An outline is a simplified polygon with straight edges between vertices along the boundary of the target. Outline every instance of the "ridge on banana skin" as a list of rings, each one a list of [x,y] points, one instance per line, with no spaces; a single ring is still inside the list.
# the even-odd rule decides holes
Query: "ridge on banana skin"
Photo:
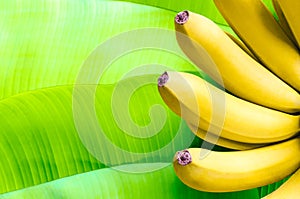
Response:
[[[296,46],[297,42],[294,36],[293,35],[293,34],[285,17],[278,3],[278,0],[272,0],[272,3],[276,13],[278,17],[278,22],[281,27],[292,42],[293,42]]]
[[[172,111],[184,119],[188,123],[205,131],[221,137],[239,142],[260,144],[261,143],[269,143],[283,140],[291,137],[297,134],[300,128],[300,115],[291,115],[257,105],[246,101],[229,94],[212,85],[199,77],[192,74],[181,72],[174,72],[168,71],[159,77],[158,82],[158,89],[161,96],[164,101]]]
[[[226,35],[227,34],[212,21],[206,17],[189,11],[184,11],[177,14],[175,21],[176,36],[178,44],[183,51],[198,67],[226,89],[235,95],[246,100],[263,106],[289,113],[300,113],[300,95],[292,88],[251,57]]]
[[[193,133],[198,137],[210,143],[230,149],[237,150],[247,150],[256,148],[264,146],[263,144],[254,144],[239,142],[232,140],[220,137],[211,133],[205,131],[191,124],[187,123],[188,126]]]
[[[300,164],[300,138],[295,138],[290,140],[268,146],[250,150],[242,151],[225,151],[227,152],[210,151],[200,148],[190,148],[176,153],[173,162],[174,169],[176,174],[183,183],[190,187],[201,191],[214,192],[224,192],[239,191],[267,185],[278,181],[286,177],[299,168]],[[201,153],[208,154],[204,157],[201,156]]]
[[[300,167],[296,172],[292,174],[290,178],[285,182],[277,189],[271,193],[261,199],[295,199],[299,198],[300,194],[300,186],[299,188],[300,182]]]
[[[271,13],[261,0],[213,0],[216,6],[222,15],[231,27],[241,39],[264,64],[270,70],[279,77],[300,92],[300,55],[298,49],[285,33]],[[291,6],[295,6],[299,5],[297,10],[296,6],[290,16],[292,19],[296,18],[300,19],[299,14],[300,3],[299,0],[289,0],[289,4],[292,2]],[[293,27],[297,26],[300,31],[299,25],[300,21],[299,19],[297,24],[289,24],[293,32]],[[278,2],[280,6],[283,1],[288,5],[288,0],[283,0]],[[287,15],[285,15],[288,22],[294,21],[289,19]],[[282,6],[281,5],[281,10],[285,11]]]
[[[239,39],[234,36],[228,32],[225,31],[225,32],[232,41],[233,41],[243,50],[251,57],[257,61],[258,61],[254,54],[250,51],[248,47]]]
[[[279,7],[286,19],[292,33],[296,41],[297,45],[300,51],[300,17],[299,13],[300,9],[300,1],[298,0],[276,0]]]

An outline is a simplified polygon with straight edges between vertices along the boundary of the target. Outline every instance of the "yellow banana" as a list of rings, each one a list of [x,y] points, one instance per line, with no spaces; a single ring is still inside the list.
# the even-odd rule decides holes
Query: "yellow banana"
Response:
[[[295,138],[287,141],[255,149],[242,151],[228,151],[224,152],[211,151],[200,148],[192,148],[177,152],[173,160],[173,164],[176,174],[183,183],[190,187],[201,191],[214,192],[224,192],[239,191],[258,187],[270,184],[278,181],[288,176],[299,168],[300,164],[300,138]]]
[[[265,199],[295,199],[299,198],[300,194],[300,169],[299,169],[294,173],[293,173],[289,179],[281,185],[278,189],[274,191],[270,194],[262,198]]]
[[[282,11],[293,34],[293,35],[297,42],[299,48],[300,50],[300,17],[299,13],[300,9],[300,1],[298,0],[277,0],[278,5]]]
[[[214,0],[216,6],[222,15],[231,27],[241,39],[264,64],[268,68],[283,80],[299,91],[300,91],[300,55],[297,48],[285,33],[271,13],[263,3],[261,0]],[[300,17],[298,12],[300,7],[296,7],[291,11],[291,15],[298,19],[292,20],[299,29]],[[300,5],[299,0],[291,0],[294,4],[290,7]],[[288,2],[285,0],[278,1],[284,14],[286,10],[283,9],[281,2]],[[290,21],[285,13],[286,18],[290,23]]]
[[[258,61],[254,54],[249,50],[249,49],[241,40],[234,36],[230,33],[225,31],[225,32],[229,37],[233,41],[242,49],[250,56],[257,61]]]
[[[293,43],[297,44],[296,40],[293,35],[293,34],[285,17],[278,3],[278,0],[272,0],[272,3],[276,13],[278,17],[278,23],[279,23],[281,27],[284,31],[291,41],[293,41]]]
[[[192,132],[198,137],[207,142],[230,149],[237,150],[247,150],[256,148],[264,146],[263,144],[254,144],[238,142],[236,141],[220,137],[211,133],[205,131],[191,124],[187,123],[187,124]]]
[[[218,136],[235,141],[249,143],[269,143],[283,140],[291,137],[298,133],[300,128],[300,115],[292,115],[260,106],[238,98],[225,92],[214,86],[197,76],[192,74],[181,72],[170,72],[163,73],[158,79],[158,89],[162,98],[171,110],[183,118],[188,123],[192,124],[197,127]]]
[[[300,95],[293,89],[252,58],[230,39],[223,30],[218,27],[213,21],[201,15],[188,11],[184,11],[177,14],[175,21],[176,36],[178,44],[187,56],[203,71],[218,83],[225,86],[226,89],[235,95],[246,100],[274,109],[289,113],[293,113],[300,112]]]

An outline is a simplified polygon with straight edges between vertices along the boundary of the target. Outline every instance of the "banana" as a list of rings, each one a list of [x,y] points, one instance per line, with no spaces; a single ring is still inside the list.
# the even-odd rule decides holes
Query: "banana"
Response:
[[[300,55],[297,48],[285,33],[271,13],[261,0],[214,0],[216,6],[222,15],[231,27],[241,39],[261,61],[264,65],[279,77],[300,92]],[[291,7],[296,6],[292,9],[289,9],[291,16],[297,18],[292,20],[295,23],[292,25],[299,27],[300,19],[297,7],[300,3],[299,0],[292,1],[289,1]],[[294,31],[293,27],[285,12],[286,10],[282,7],[281,2],[288,4],[286,0],[278,1],[293,31]],[[298,28],[300,32],[300,28]]]
[[[190,187],[201,191],[214,192],[224,192],[239,191],[267,185],[278,181],[288,176],[299,168],[300,164],[300,138],[295,138],[281,143],[277,143],[272,145],[250,150],[242,151],[226,151],[220,152],[199,148],[191,148],[177,152],[174,158],[173,163],[174,169],[176,174],[183,183]]]
[[[226,89],[235,95],[248,101],[274,109],[289,113],[295,113],[300,112],[300,95],[293,89],[252,58],[230,39],[223,30],[218,27],[215,23],[206,17],[189,11],[184,11],[177,14],[175,18],[176,39],[183,52],[203,71],[218,83],[225,86]]]
[[[239,39],[234,36],[230,33],[225,31],[225,32],[232,41],[233,41],[242,49],[251,57],[257,61],[258,61],[254,54],[250,51],[248,47]]]
[[[272,0],[272,3],[276,13],[278,17],[278,23],[279,23],[281,27],[284,31],[291,41],[293,41],[294,44],[297,44],[296,40],[293,35],[293,34],[285,17],[281,9],[279,3],[278,5],[278,0]]]
[[[296,41],[299,49],[300,49],[300,25],[299,27],[300,21],[300,17],[299,13],[300,9],[300,1],[298,0],[277,0],[278,5],[282,11],[283,15],[284,15]]]
[[[296,172],[292,174],[290,178],[285,182],[277,189],[271,193],[261,199],[294,199],[299,198],[300,194],[300,188],[299,190],[300,182],[300,167]]]
[[[263,144],[252,144],[239,142],[231,140],[225,138],[219,137],[211,133],[205,131],[191,124],[187,123],[187,124],[190,129],[195,135],[203,140],[212,144],[216,144],[216,145],[224,147],[229,149],[238,150],[247,150],[256,148],[264,146]]]
[[[164,101],[173,112],[180,116],[188,123],[192,124],[197,127],[218,136],[239,142],[252,143],[260,144],[261,143],[269,143],[283,140],[291,137],[298,133],[300,128],[300,115],[292,115],[260,106],[241,99],[227,93],[214,86],[197,76],[189,73],[168,71],[162,74],[158,79],[158,89],[161,96]]]

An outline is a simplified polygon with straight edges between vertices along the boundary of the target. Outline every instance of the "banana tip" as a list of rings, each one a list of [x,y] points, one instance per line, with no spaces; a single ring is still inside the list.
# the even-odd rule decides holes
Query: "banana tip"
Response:
[[[158,79],[158,86],[160,87],[164,86],[167,81],[168,81],[169,77],[167,72],[164,72]]]
[[[180,25],[181,25],[185,24],[188,20],[189,16],[189,12],[185,10],[185,11],[180,12],[176,15],[175,20],[176,23]]]
[[[179,164],[183,166],[184,166],[192,162],[192,158],[191,155],[187,149],[177,152],[176,158],[178,163]]]

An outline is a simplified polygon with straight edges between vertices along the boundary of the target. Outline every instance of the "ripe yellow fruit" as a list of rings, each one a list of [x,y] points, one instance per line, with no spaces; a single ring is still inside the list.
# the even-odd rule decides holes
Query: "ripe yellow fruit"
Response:
[[[255,56],[247,46],[239,39],[234,36],[228,32],[225,31],[225,32],[232,40],[233,41],[242,49],[250,56],[257,61],[258,61],[256,57]]]
[[[284,31],[291,41],[295,44],[297,44],[297,42],[293,35],[293,34],[285,17],[278,2],[278,0],[272,0],[272,3],[276,13],[278,17],[278,22]]]
[[[212,144],[216,144],[216,145],[224,147],[229,149],[238,150],[247,150],[256,148],[264,146],[263,144],[253,144],[241,142],[239,142],[221,137],[205,131],[191,124],[187,124],[192,132],[198,137]]]
[[[226,151],[221,152],[215,151],[210,151],[206,149],[198,148],[192,148],[177,152],[174,158],[173,163],[174,169],[177,175],[183,183],[190,187],[201,191],[216,192],[224,192],[239,191],[267,185],[278,181],[286,177],[299,168],[300,164],[300,138],[295,138],[290,140],[268,146],[250,150],[240,151]]]
[[[299,13],[300,9],[300,1],[298,0],[276,0],[278,5],[280,8],[286,20],[293,35],[295,39],[299,49],[300,49],[300,17]]]
[[[212,85],[196,75],[182,72],[175,72],[167,71],[159,79],[159,84],[158,89],[162,98],[171,110],[183,118],[188,123],[205,131],[221,137],[239,142],[250,143],[269,143],[283,140],[291,137],[297,134],[300,129],[300,115],[292,115],[263,107],[241,99],[227,93]]]
[[[261,0],[214,0],[216,6],[222,15],[231,27],[241,39],[264,64],[268,68],[279,77],[300,92],[300,55],[297,48],[285,33],[271,13]],[[293,33],[300,32],[300,17],[299,13],[300,5],[300,0],[277,0],[288,22]],[[294,35],[297,40],[297,34],[294,34]],[[289,22],[294,22],[293,25]]]
[[[213,21],[201,15],[188,11],[184,11],[177,14],[175,21],[175,25],[177,41],[179,45],[186,55],[202,70],[218,83],[225,86],[225,89],[237,96],[248,101],[274,109],[289,113],[295,113],[300,112],[300,96],[297,92],[259,63],[251,57],[226,35],[223,30],[218,27]],[[279,56],[278,54],[273,56]]]

